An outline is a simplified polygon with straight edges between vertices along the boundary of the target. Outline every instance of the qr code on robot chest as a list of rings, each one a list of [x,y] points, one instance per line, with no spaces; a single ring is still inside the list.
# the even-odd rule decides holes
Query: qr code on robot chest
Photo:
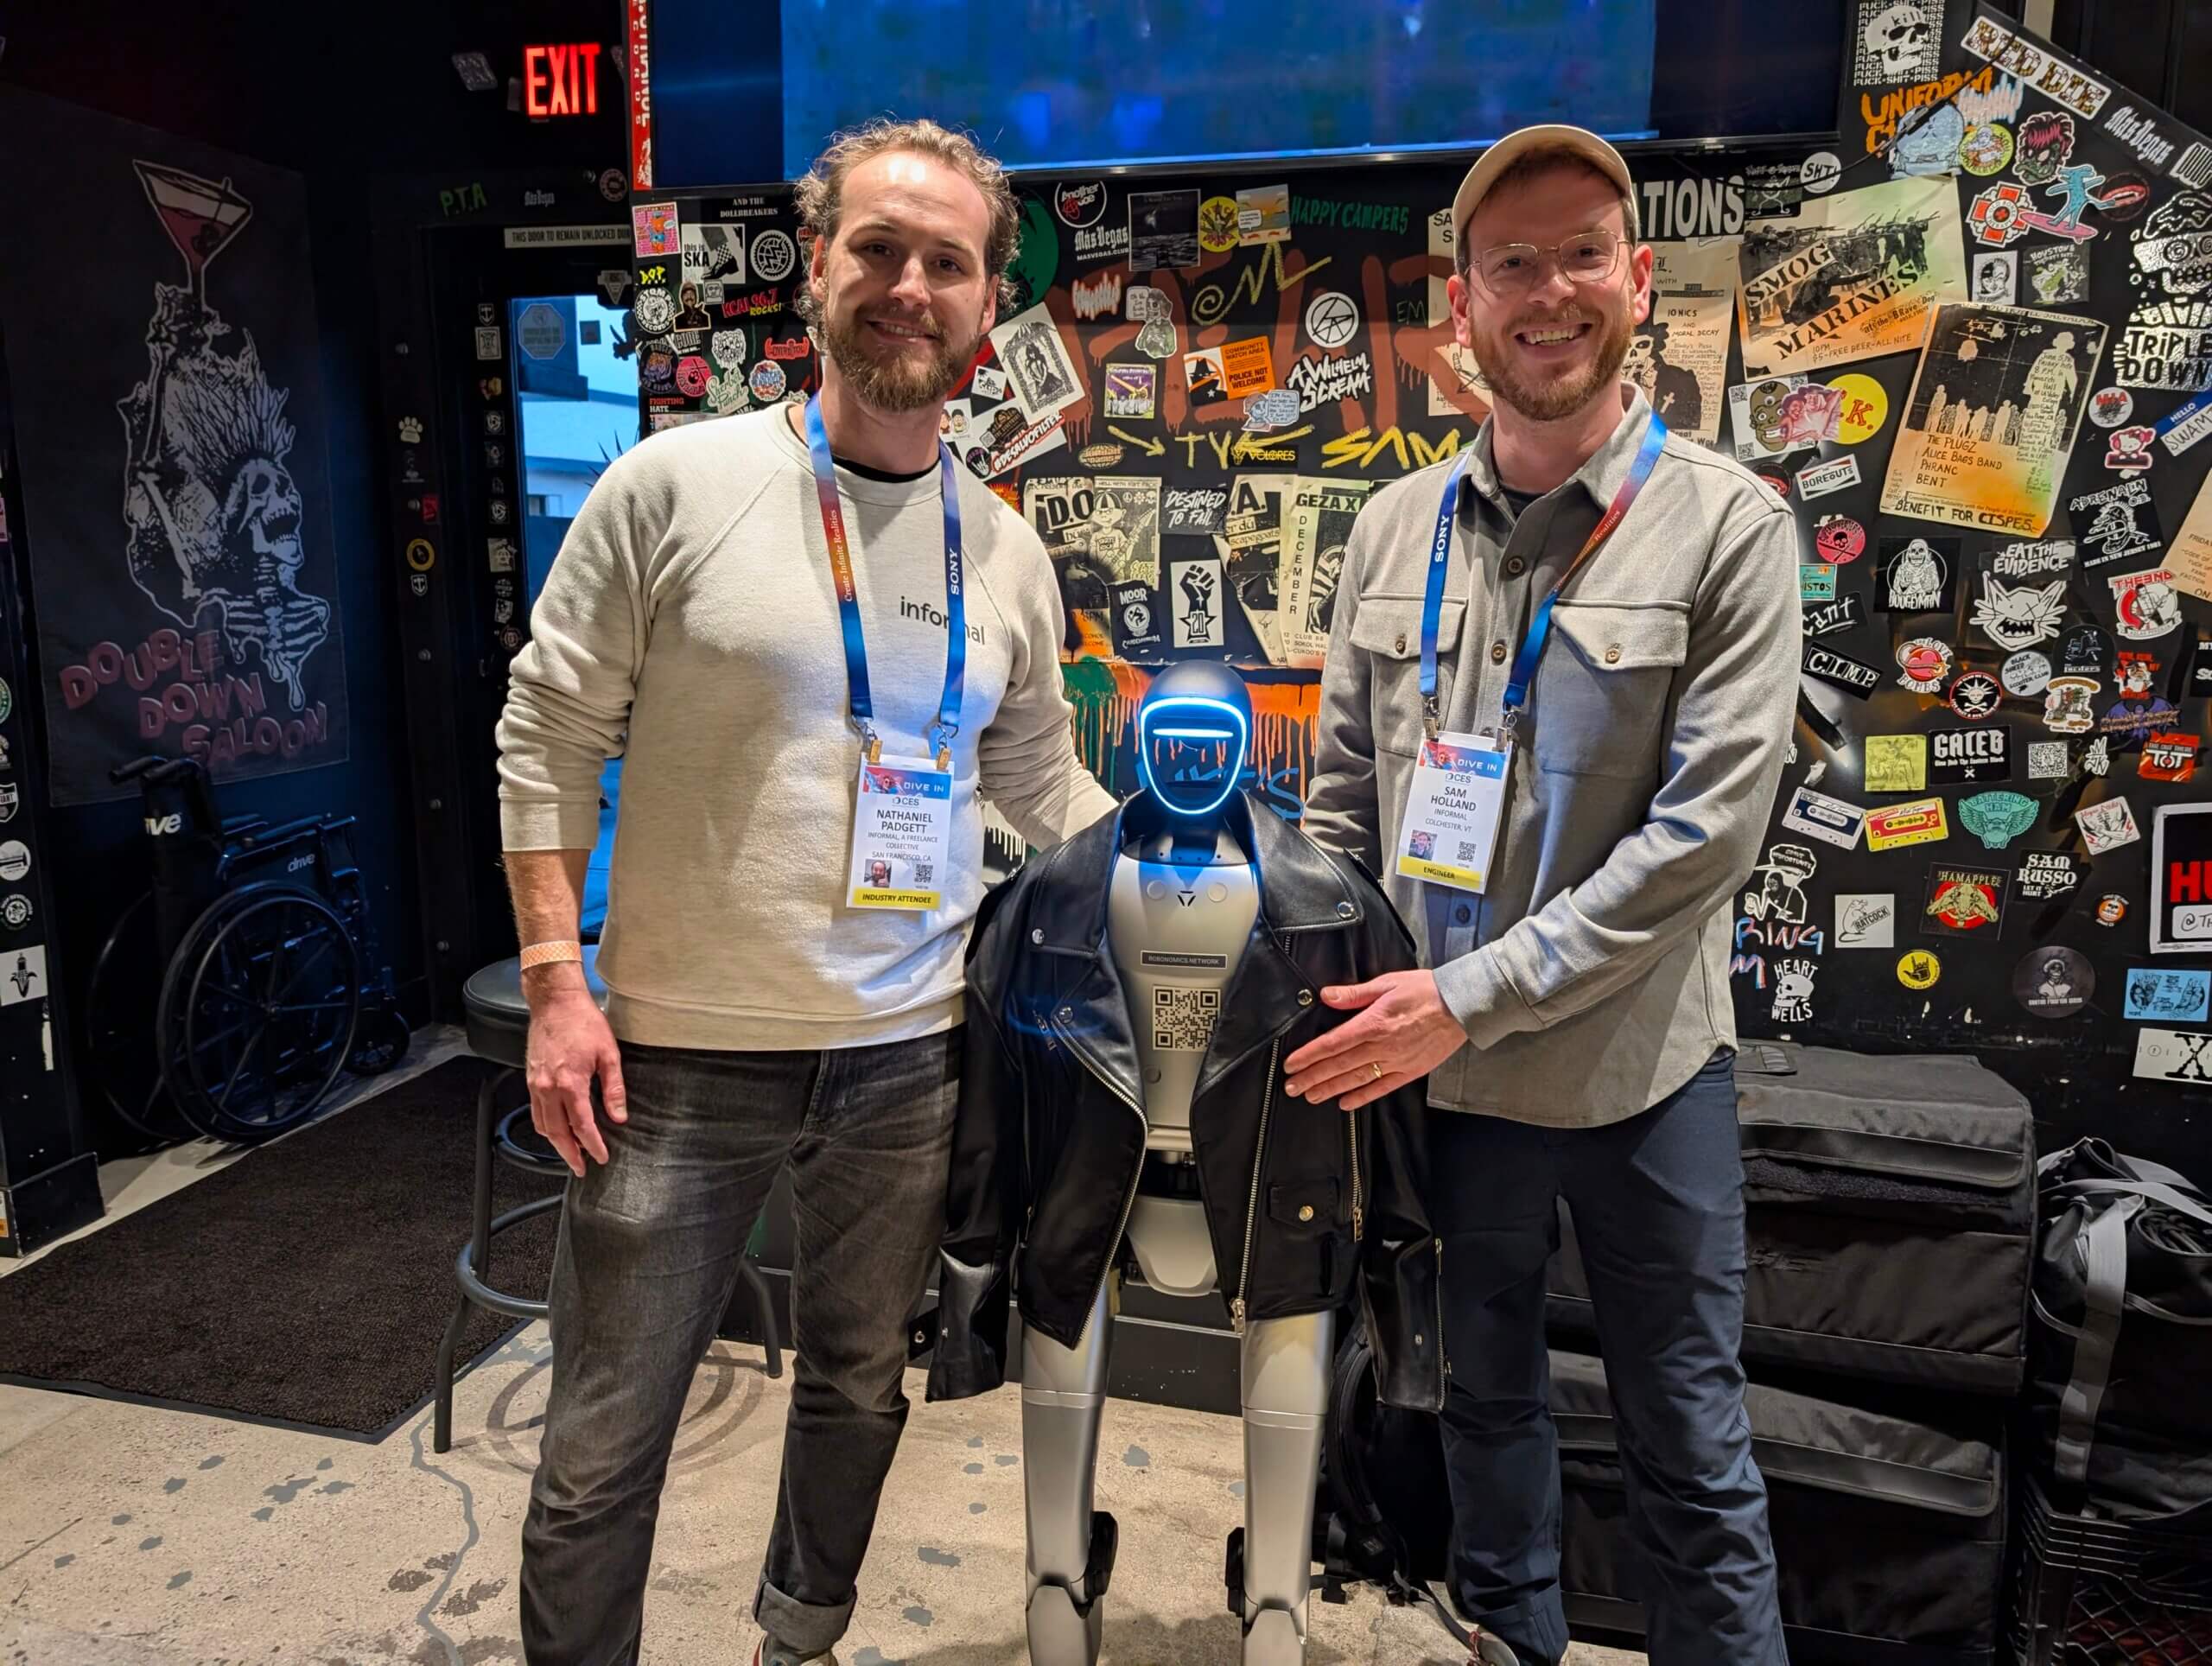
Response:
[[[1208,1045],[1219,1013],[1221,998],[1219,990],[1170,987],[1155,988],[1153,1009],[1154,1047],[1160,1051],[1204,1051]]]

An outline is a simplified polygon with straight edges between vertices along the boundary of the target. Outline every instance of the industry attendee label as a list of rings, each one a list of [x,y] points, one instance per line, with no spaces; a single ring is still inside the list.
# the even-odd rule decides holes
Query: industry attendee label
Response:
[[[849,881],[849,900],[851,906],[925,912],[939,907],[950,848],[951,774],[925,758],[887,756],[861,766]]]

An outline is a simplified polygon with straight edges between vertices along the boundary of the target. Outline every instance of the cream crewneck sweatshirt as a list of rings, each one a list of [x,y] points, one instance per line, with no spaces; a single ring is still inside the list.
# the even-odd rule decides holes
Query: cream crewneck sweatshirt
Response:
[[[599,966],[616,1036],[648,1046],[757,1050],[853,1046],[922,1036],[960,1021],[965,938],[982,892],[981,798],[988,798],[1033,845],[1051,846],[1115,807],[1076,756],[1060,674],[1061,604],[1048,557],[1027,524],[964,469],[956,469],[963,517],[969,643],[951,809],[950,872],[941,908],[927,914],[849,908],[844,900],[860,745],[849,722],[840,618],[808,454],[780,405],[654,435],[611,464],[572,525],[535,607],[498,729],[503,844],[509,850],[590,848],[598,836],[598,779],[607,756],[626,755]],[[943,518],[938,473],[901,483],[868,479],[840,467],[836,473],[853,556],[877,725],[887,754],[922,754],[943,685],[947,646]]]

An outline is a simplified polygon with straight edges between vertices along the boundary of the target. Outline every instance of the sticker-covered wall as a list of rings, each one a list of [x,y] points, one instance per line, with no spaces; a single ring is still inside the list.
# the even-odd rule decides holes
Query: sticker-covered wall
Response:
[[[2028,1091],[2055,1135],[2094,1130],[2187,1163],[2197,1154],[2189,1123],[2212,1071],[2212,804],[2194,783],[2212,667],[2212,143],[1986,11],[1907,42],[1865,36],[1895,9],[1871,8],[1853,37],[1840,143],[1808,151],[1630,149],[1644,235],[1655,246],[1655,305],[1625,366],[1673,428],[1751,467],[1796,512],[1802,537],[1802,716],[1764,856],[1738,902],[1732,982],[1741,1031],[1877,1050],[1974,1050]],[[1452,336],[1446,296],[1457,164],[1370,163],[1276,171],[1249,162],[1200,172],[1019,180],[1024,219],[1012,298],[945,419],[954,453],[1034,526],[1061,576],[1067,681],[1084,754],[1109,785],[1129,781],[1128,723],[1153,667],[1185,656],[1224,658],[1245,671],[1261,716],[1247,781],[1295,817],[1312,753],[1319,673],[1347,532],[1376,484],[1458,455],[1488,412],[1483,378]],[[649,429],[803,396],[816,378],[814,349],[790,303],[806,257],[785,188],[638,201],[630,327]]]

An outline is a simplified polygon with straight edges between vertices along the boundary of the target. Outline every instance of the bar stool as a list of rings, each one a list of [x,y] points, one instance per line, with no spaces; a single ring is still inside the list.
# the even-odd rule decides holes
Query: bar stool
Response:
[[[439,1453],[450,1449],[454,1360],[472,1305],[525,1320],[546,1316],[548,1303],[501,1292],[487,1283],[492,1239],[512,1226],[562,1206],[570,1171],[532,1124],[526,1091],[520,1106],[499,1116],[502,1097],[521,1084],[530,1014],[521,989],[519,957],[488,964],[470,976],[464,988],[466,1032],[470,1052],[505,1066],[486,1079],[477,1098],[473,1232],[456,1258],[455,1276],[461,1294],[437,1351],[433,1446]],[[732,1300],[750,1299],[765,1349],[766,1375],[779,1378],[783,1371],[779,1334],[770,1291],[753,1258],[765,1235],[765,1219],[757,1224],[741,1265],[741,1285]],[[563,1181],[563,1190],[492,1217],[493,1160]],[[607,992],[595,971],[597,944],[587,944],[583,951],[587,985],[603,1008]]]

